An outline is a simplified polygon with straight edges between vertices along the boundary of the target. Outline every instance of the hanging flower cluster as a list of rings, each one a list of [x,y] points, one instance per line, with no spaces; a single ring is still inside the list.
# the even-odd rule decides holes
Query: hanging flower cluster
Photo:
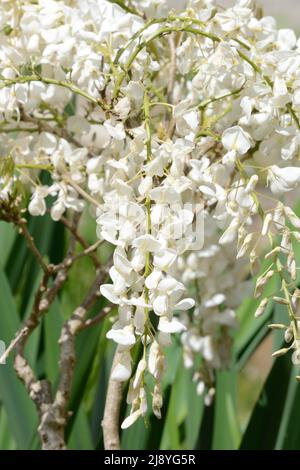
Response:
[[[261,301],[255,315],[261,316],[272,299],[287,306],[288,324],[272,326],[284,329],[288,347],[273,354],[280,355],[293,348],[293,363],[300,363],[300,341],[297,315],[297,268],[293,247],[300,241],[300,220],[290,207],[298,193],[300,182],[300,44],[292,30],[278,29],[272,17],[256,17],[251,0],[238,0],[232,8],[223,9],[213,0],[191,0],[186,11],[168,13],[166,2],[150,0],[127,2],[124,8],[104,0],[24,1],[2,0],[0,10],[0,197],[1,207],[8,207],[16,196],[21,196],[32,216],[43,216],[49,206],[52,219],[58,222],[68,208],[79,212],[89,205],[97,221],[97,235],[115,246],[109,284],[101,285],[101,294],[118,308],[118,316],[107,336],[117,344],[120,360],[112,372],[112,379],[119,381],[130,381],[128,397],[132,412],[122,425],[124,429],[148,411],[148,387],[152,384],[152,410],[159,418],[162,406],[161,381],[165,367],[164,347],[170,345],[172,334],[181,333],[186,367],[194,367],[196,354],[201,354],[202,361],[194,376],[199,394],[205,392],[205,403],[210,404],[214,394],[214,372],[230,363],[231,330],[238,327],[235,311],[250,288],[249,274],[258,275],[260,258],[265,257],[265,271],[257,277],[255,295]],[[265,288],[274,276],[280,283],[275,296],[264,296]],[[138,345],[143,347],[137,370],[132,371],[132,350]]]

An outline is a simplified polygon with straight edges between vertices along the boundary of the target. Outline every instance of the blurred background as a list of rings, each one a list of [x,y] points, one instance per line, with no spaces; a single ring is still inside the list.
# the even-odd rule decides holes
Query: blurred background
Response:
[[[265,15],[270,15],[275,16],[278,21],[278,25],[281,27],[286,27],[293,28],[299,32],[300,30],[300,22],[299,18],[300,10],[300,0],[284,0],[286,1],[278,0],[257,0],[257,4],[263,6]],[[230,4],[235,3],[231,0],[220,0],[219,3],[222,4]]]
[[[265,15],[271,15],[275,16],[278,21],[278,25],[281,27],[288,27],[293,28],[300,33],[300,0],[257,0],[257,4],[263,6]],[[167,0],[171,8],[175,8],[180,7],[187,2],[184,0]],[[219,5],[231,5],[235,3],[235,0],[219,0]]]

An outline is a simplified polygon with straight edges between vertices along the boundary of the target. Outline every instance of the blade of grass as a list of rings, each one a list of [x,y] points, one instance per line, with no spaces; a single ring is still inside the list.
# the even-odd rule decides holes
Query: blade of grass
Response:
[[[11,432],[19,449],[27,449],[31,441],[33,434],[36,433],[37,423],[37,414],[33,404],[22,385],[17,378],[12,363],[12,358],[9,358],[6,365],[0,365],[0,397],[6,412],[7,418]],[[0,268],[0,332],[1,338],[7,345],[14,336],[20,325],[14,301],[9,286],[7,279],[3,271]]]
[[[237,449],[241,438],[241,434],[237,418],[236,399],[236,372],[232,366],[230,371],[217,371],[216,387],[215,408],[214,422],[213,445],[213,450],[233,450]]]
[[[278,434],[282,421],[284,408],[288,392],[288,386],[292,369],[290,357],[285,355],[276,359],[251,416],[250,420],[243,437],[240,448],[242,450],[271,450],[275,449]]]

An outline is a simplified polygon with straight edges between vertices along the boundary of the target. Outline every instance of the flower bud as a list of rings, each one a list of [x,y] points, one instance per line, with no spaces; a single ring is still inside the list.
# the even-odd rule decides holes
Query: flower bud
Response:
[[[282,348],[282,349],[275,351],[272,355],[272,357],[276,358],[284,355],[288,352],[290,348]]]

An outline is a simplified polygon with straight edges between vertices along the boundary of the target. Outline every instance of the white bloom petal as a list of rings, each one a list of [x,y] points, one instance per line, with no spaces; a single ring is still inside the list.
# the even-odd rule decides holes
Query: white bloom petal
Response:
[[[150,275],[145,279],[145,286],[149,289],[151,290],[156,288],[162,276],[162,272],[159,270],[154,269]]]
[[[191,111],[183,115],[183,118],[190,128],[194,131],[199,127],[199,116],[197,112],[195,111]]]
[[[153,252],[157,251],[162,248],[161,247],[161,243],[157,240],[151,235],[147,234],[139,237],[134,240],[132,244],[133,247],[136,247],[143,252]]]
[[[117,304],[119,304],[119,299],[117,295],[115,293],[113,284],[103,284],[105,285],[101,285],[100,290],[101,294],[106,298],[112,303]]]
[[[137,410],[131,414],[125,419],[121,425],[122,430],[123,429],[126,429],[130,427],[131,425],[135,423],[140,416],[142,416],[142,414],[141,410]]]
[[[160,316],[166,314],[168,310],[168,296],[166,295],[160,295],[156,297],[153,303],[153,309],[156,314]]]
[[[185,298],[176,304],[174,308],[177,310],[188,310],[194,307],[195,303],[194,299],[190,298]]]
[[[251,138],[248,133],[247,133],[239,126],[235,126],[226,130],[225,130],[222,136],[222,143],[226,150],[233,150],[242,155],[246,153],[251,146]]]
[[[217,306],[222,304],[226,298],[224,294],[220,293],[221,294],[216,294],[211,298],[203,303],[206,308],[209,308]]]
[[[164,333],[178,333],[183,331],[187,328],[180,322],[176,319],[174,318],[170,321],[168,317],[162,316],[159,321],[158,328],[158,330]]]
[[[133,388],[135,388],[139,387],[142,377],[147,365],[147,363],[145,359],[141,359],[138,364],[137,368],[133,382]]]
[[[155,254],[153,258],[153,262],[154,266],[160,270],[162,270],[167,271],[174,263],[177,257],[177,253],[172,250],[167,249]]]
[[[119,382],[123,382],[128,381],[130,377],[132,372],[131,363],[131,358],[130,353],[125,351],[121,354],[120,361],[114,368],[112,372],[111,379]]]
[[[296,188],[300,181],[300,167],[288,167],[280,168],[276,165],[272,165],[268,172],[268,181],[270,184],[271,191],[275,194],[282,194]]]
[[[124,129],[124,127],[122,123],[118,123],[114,125],[110,120],[104,122],[104,126],[112,138],[113,138],[118,141],[123,140],[125,139],[126,135]]]
[[[122,329],[115,329],[113,328],[107,332],[106,337],[109,339],[111,339],[117,343],[123,346],[131,346],[135,344],[136,340],[135,336],[132,332],[132,327],[128,326],[129,327],[125,327]]]
[[[132,271],[132,267],[130,262],[129,261],[126,256],[125,250],[121,247],[119,247],[115,250],[114,255],[114,264],[115,268],[119,271],[119,273],[123,275],[124,277],[129,276]]]

